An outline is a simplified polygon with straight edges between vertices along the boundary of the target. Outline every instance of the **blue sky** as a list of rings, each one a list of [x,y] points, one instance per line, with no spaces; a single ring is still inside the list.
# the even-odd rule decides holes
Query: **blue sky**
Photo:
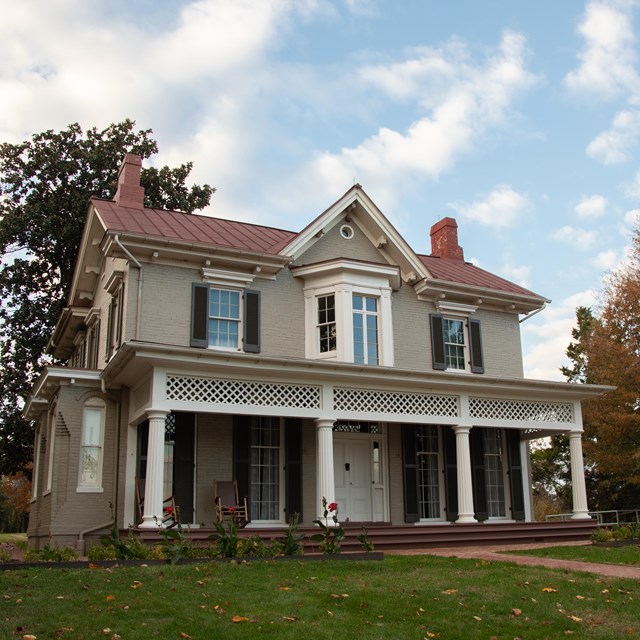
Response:
[[[18,142],[43,129],[62,129],[72,122],[101,127],[129,116],[153,131],[161,149],[154,164],[195,163],[194,179],[218,187],[208,214],[298,230],[358,181],[418,252],[429,253],[429,227],[443,216],[455,216],[466,259],[552,299],[551,306],[522,324],[526,376],[558,380],[578,304],[595,306],[604,275],[623,261],[640,207],[640,168],[637,157],[640,140],[639,2],[632,0],[537,0],[533,2],[458,0],[205,0],[198,1],[118,0],[1,0],[3,20],[0,24],[0,141]]]

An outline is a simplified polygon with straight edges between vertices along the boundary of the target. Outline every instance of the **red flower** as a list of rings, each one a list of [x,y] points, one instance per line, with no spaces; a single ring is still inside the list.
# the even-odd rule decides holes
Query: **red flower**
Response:
[[[173,508],[171,507],[165,507],[164,510],[165,513],[168,514],[172,514],[173,512]]]
[[[230,513],[234,513],[235,511],[235,507],[228,507],[228,512]]]
[[[328,511],[331,512],[337,511],[338,507],[337,503],[333,502],[327,506]]]

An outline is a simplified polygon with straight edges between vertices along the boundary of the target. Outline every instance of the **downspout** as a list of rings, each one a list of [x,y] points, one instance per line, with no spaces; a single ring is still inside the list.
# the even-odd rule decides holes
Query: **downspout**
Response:
[[[121,242],[117,233],[113,237],[115,243],[123,252],[127,257],[139,270],[138,288],[137,297],[136,318],[135,331],[133,339],[137,340],[140,334],[142,297],[143,275],[143,269],[142,265]]]
[[[527,320],[544,310],[546,307],[546,303],[544,303],[543,306],[528,314],[523,318],[519,320],[519,323],[522,323]]]

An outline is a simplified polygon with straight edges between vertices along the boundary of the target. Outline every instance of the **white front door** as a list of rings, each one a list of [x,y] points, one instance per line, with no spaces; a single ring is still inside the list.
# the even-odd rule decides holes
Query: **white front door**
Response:
[[[371,452],[372,444],[369,439],[349,438],[334,433],[334,476],[336,501],[339,508],[339,518],[341,522],[346,520],[360,522],[372,522],[372,459]]]

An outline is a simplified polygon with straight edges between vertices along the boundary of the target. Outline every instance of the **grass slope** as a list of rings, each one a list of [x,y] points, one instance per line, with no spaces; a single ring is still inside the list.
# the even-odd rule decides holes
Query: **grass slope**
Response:
[[[631,580],[600,579],[593,576],[509,564],[424,556],[395,556],[380,562],[332,561],[305,562],[301,561],[236,563],[70,570],[48,568],[22,569],[0,573],[0,638],[12,638],[32,634],[39,640],[104,638],[139,639],[211,639],[292,638],[407,639],[554,639],[572,635],[583,640],[607,638],[640,638],[638,611],[640,584]]]

